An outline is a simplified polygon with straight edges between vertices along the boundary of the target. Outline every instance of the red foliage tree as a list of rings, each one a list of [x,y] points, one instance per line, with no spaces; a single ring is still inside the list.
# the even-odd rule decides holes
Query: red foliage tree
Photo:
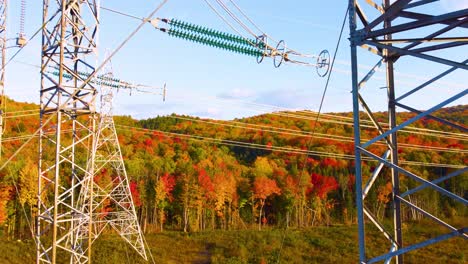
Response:
[[[212,199],[214,195],[215,187],[210,177],[204,169],[200,169],[198,172],[198,182],[202,189],[205,197],[208,199]]]
[[[174,176],[169,174],[170,173],[166,173],[161,177],[161,181],[162,181],[164,186],[164,190],[169,200],[171,201],[173,200],[172,191],[173,191],[176,184],[176,181]]]
[[[264,176],[261,176],[256,178],[254,182],[253,187],[254,198],[259,199],[260,203],[259,227],[260,230],[261,228],[262,211],[265,204],[266,199],[270,196],[274,194],[280,195],[281,194],[281,190],[277,185],[276,181],[272,179],[270,179]]]
[[[339,164],[336,159],[330,158],[324,158],[322,162],[322,164],[323,166],[338,167]]]
[[[153,141],[152,140],[148,138],[149,139],[145,139],[144,141],[144,145],[148,147],[152,147],[153,145]]]
[[[12,186],[2,185],[0,185],[0,224],[7,220],[8,217],[6,205],[7,205],[8,201],[10,201],[12,192],[13,190]]]
[[[315,194],[321,199],[325,199],[327,197],[328,193],[338,189],[339,186],[338,183],[334,177],[326,176],[321,175],[316,173],[312,173],[311,178],[311,182],[313,186],[308,190],[309,193],[313,192]]]
[[[135,206],[136,207],[140,207],[142,203],[141,200],[140,194],[138,188],[137,183],[132,181],[131,183],[130,181],[130,189],[132,196],[133,202]]]

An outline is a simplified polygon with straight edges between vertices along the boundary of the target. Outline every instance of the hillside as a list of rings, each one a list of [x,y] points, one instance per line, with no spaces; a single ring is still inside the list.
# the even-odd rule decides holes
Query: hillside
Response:
[[[146,232],[168,229],[194,232],[204,230],[221,229],[225,230],[289,226],[296,228],[337,224],[355,224],[354,179],[352,129],[351,113],[328,113],[321,116],[313,135],[316,114],[309,111],[293,112],[278,112],[228,121],[202,119],[186,116],[173,115],[141,120],[137,120],[124,116],[115,117],[117,130],[141,224]],[[399,152],[401,165],[429,179],[437,175],[444,175],[468,163],[466,152],[466,136],[430,120],[424,120],[403,132],[399,133]],[[22,151],[0,174],[0,223],[4,225],[3,236],[25,238],[29,236],[27,224],[21,205],[25,205],[27,217],[33,217],[36,205],[37,139],[33,139]],[[6,160],[38,127],[38,106],[10,101],[7,104],[7,119],[2,159]],[[463,206],[449,201],[429,189],[419,195],[410,198],[418,204],[431,205],[433,213],[444,218],[461,217],[465,219],[468,212]],[[390,189],[389,173],[385,171],[376,183],[375,192],[369,193],[367,200],[372,211],[380,218],[389,213]],[[466,126],[468,122],[468,106],[464,105],[441,110],[438,115]],[[466,194],[468,183],[467,177],[456,177],[444,183],[455,193]],[[422,217],[405,208],[404,221],[417,220]],[[416,183],[403,178],[400,184],[403,190],[417,187]],[[375,168],[376,163],[368,162],[362,168],[367,177]],[[94,181],[107,181],[110,176],[108,170],[104,170]],[[363,138],[369,138],[376,135],[373,129],[363,128]],[[383,153],[386,146],[382,144],[370,149],[376,153]],[[414,115],[401,112],[398,116],[399,122]],[[377,118],[383,120],[387,118],[385,113],[378,113]],[[18,183],[18,194],[15,190],[14,182]]]

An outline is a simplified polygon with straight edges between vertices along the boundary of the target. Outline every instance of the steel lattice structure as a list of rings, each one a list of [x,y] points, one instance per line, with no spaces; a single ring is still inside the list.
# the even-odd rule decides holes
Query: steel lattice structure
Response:
[[[86,218],[81,224],[81,228],[77,228],[76,241],[75,247],[81,247],[84,240],[88,239],[88,246],[91,246],[105,228],[109,225],[114,229],[147,261],[147,257],[142,234],[138,221],[124,162],[122,156],[116,131],[113,118],[113,96],[115,88],[108,85],[108,82],[102,82],[101,89],[101,108],[99,122],[93,145],[91,157],[88,164],[88,171],[92,177],[88,177],[84,183],[78,199],[78,205],[85,212],[92,215],[91,222],[86,222]],[[114,77],[112,71],[112,67],[108,65],[108,70],[102,75],[102,79],[112,80]],[[108,182],[97,182],[95,179],[104,174],[109,177]],[[92,207],[88,208],[91,203]]]
[[[418,106],[409,106],[402,102],[405,98],[417,96],[420,91],[456,70],[468,71],[466,52],[461,62],[445,57],[441,52],[468,44],[468,9],[434,15],[416,11],[423,10],[442,11],[435,6],[437,0],[384,0],[381,6],[370,0],[365,1],[374,12],[371,20],[357,0],[349,0],[353,107],[356,168],[356,197],[358,216],[360,263],[373,263],[381,261],[388,263],[393,259],[399,264],[403,263],[403,254],[456,236],[467,238],[467,227],[455,227],[447,223],[445,219],[432,213],[430,208],[422,208],[411,201],[411,197],[426,189],[432,190],[466,207],[468,202],[462,195],[454,193],[441,182],[466,175],[467,167],[449,173],[443,176],[431,175],[431,180],[408,170],[398,164],[398,131],[420,120],[431,119],[466,134],[468,128],[433,115],[435,111],[466,96],[468,90],[466,88],[424,111],[416,110]],[[395,89],[394,64],[401,63],[411,58],[450,67],[448,69],[407,92]],[[448,233],[407,245],[403,239],[402,228],[402,211],[406,208],[412,210],[447,228]],[[390,170],[392,185],[392,230],[379,220],[366,204],[366,197],[373,188],[376,180],[381,177],[384,168]],[[388,107],[388,122],[380,122],[372,112],[362,93],[365,84],[383,64],[386,65],[386,83]],[[365,223],[372,223],[390,241],[386,252],[376,256],[369,256],[365,244],[366,238]],[[375,54],[379,59],[377,64],[359,81],[359,75],[357,46]],[[361,142],[361,133],[360,111],[365,112],[373,122],[377,136],[366,142]],[[363,155],[378,161],[380,165],[369,175],[364,175],[362,168],[363,163],[361,158]],[[396,107],[414,113],[414,117],[397,124]],[[401,192],[400,180],[404,178],[420,186]],[[378,153],[372,148],[379,140],[387,143],[387,150],[383,153]],[[439,97],[444,97],[444,87],[439,87]]]
[[[57,263],[57,256],[64,258],[69,257],[71,263],[83,263],[88,262],[87,247],[76,247],[77,240],[83,237],[76,237],[82,223],[88,221],[90,216],[76,202],[84,181],[91,176],[87,171],[87,159],[74,155],[78,153],[90,156],[90,152],[95,133],[95,103],[97,92],[91,80],[95,73],[94,63],[97,59],[97,41],[99,26],[99,0],[67,0],[55,1],[43,0],[42,56],[40,102],[40,124],[38,200],[36,231],[37,255],[37,263]],[[72,139],[62,137],[62,132],[66,129],[73,129]],[[58,69],[59,74],[55,75],[48,72],[49,67]],[[87,78],[80,76],[79,72],[87,72],[91,75]],[[68,74],[73,78],[64,78]]]
[[[6,53],[7,45],[7,18],[8,0],[0,0],[0,53],[1,59],[0,57],[1,62],[0,77],[0,158],[2,154],[2,142],[4,127],[3,113],[4,109],[5,100],[4,96],[5,80]]]

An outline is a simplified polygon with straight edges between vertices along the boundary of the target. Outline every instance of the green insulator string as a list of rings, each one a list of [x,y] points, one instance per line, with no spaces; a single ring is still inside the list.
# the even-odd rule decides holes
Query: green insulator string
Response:
[[[257,48],[252,46],[248,47],[242,45],[230,43],[230,42],[226,40],[222,41],[218,39],[196,34],[174,29],[169,29],[171,30],[167,30],[168,35],[179,38],[199,43],[205,45],[222,49],[237,53],[255,57],[263,56],[263,52]]]
[[[174,19],[170,19],[172,20],[167,20],[167,22],[171,27],[184,30],[193,32],[212,37],[227,41],[233,42],[239,44],[249,46],[255,46],[257,42],[255,39],[248,39],[228,33],[222,32],[215,30],[203,27],[189,23]],[[262,42],[258,45],[263,44]]]
[[[93,79],[89,82],[98,85],[102,85],[115,88],[131,89],[135,88],[134,87],[124,84],[123,85],[120,81],[116,82],[113,80],[119,80],[111,77],[109,81],[108,81],[101,79]],[[63,73],[62,75],[63,77],[71,80],[73,76],[71,74],[67,73]],[[59,76],[59,72],[57,71],[53,71],[55,72],[48,72],[56,76]],[[88,76],[91,74],[87,73],[83,73],[82,71],[81,75],[84,76]]]
[[[121,82],[121,80],[116,78],[110,77],[103,75],[97,75],[96,78],[98,79],[111,81],[116,82]],[[76,72],[83,77],[89,77],[91,74],[87,72],[79,71]],[[56,70],[59,70],[59,68],[58,66],[54,66],[50,68],[52,68]]]
[[[115,82],[121,82],[121,80],[116,78],[111,77],[104,75],[97,75],[96,78],[102,80],[110,81]],[[79,74],[83,76],[88,77],[90,76],[90,73],[78,71]]]

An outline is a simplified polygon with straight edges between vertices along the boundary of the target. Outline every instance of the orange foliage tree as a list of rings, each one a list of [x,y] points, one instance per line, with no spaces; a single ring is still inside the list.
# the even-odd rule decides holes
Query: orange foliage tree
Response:
[[[260,205],[259,224],[259,230],[261,229],[262,219],[262,213],[265,202],[267,198],[274,194],[279,195],[281,194],[281,190],[277,185],[276,181],[272,179],[270,179],[264,176],[261,176],[256,178],[254,182],[253,187],[254,198],[259,200]]]

